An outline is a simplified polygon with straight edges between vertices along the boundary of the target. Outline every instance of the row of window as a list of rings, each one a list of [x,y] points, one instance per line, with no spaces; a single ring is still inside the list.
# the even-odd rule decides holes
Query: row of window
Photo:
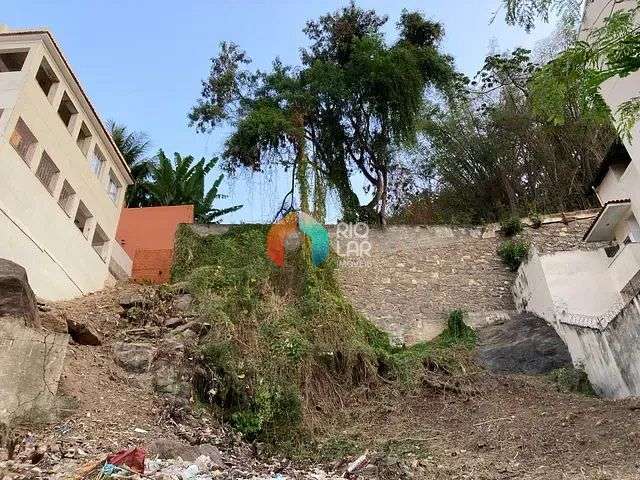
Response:
[[[99,178],[106,163],[106,159],[96,143],[91,153],[89,152],[93,137],[89,128],[86,123],[82,120],[76,139],[76,144],[85,157],[88,157],[91,170]],[[36,81],[49,101],[52,102],[56,92],[60,85],[60,81],[46,59],[43,58],[35,77]],[[65,90],[61,98],[57,111],[59,117],[67,129],[71,134],[75,129],[76,123],[79,119],[79,111]],[[17,51],[0,52],[0,73],[21,71],[26,60],[29,49]],[[111,169],[106,192],[113,202],[117,203],[118,197],[122,189],[121,184]],[[37,143],[33,135],[28,136],[31,132],[26,129],[29,133],[25,136],[26,142],[24,148],[29,149],[29,141]]]
[[[82,200],[79,201],[74,215],[73,211],[77,194],[68,181],[64,179],[60,191],[57,195],[57,202],[67,216],[74,219],[74,224],[88,240],[93,229],[91,240],[92,247],[105,261],[108,250],[109,237],[95,220],[93,216]],[[37,140],[24,121],[20,118],[10,138],[10,144],[27,165],[31,166],[35,148],[37,144]],[[46,151],[43,151],[35,172],[36,177],[50,194],[55,197],[61,174],[59,169]],[[104,163],[104,159],[99,160],[100,169]],[[115,203],[118,194],[116,190],[113,199]]]

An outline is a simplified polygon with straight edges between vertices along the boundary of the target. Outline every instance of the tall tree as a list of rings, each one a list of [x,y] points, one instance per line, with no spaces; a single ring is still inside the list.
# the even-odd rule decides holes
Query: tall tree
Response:
[[[502,0],[502,4],[506,11],[505,19],[508,24],[513,25],[520,25],[528,31],[532,30],[535,26],[537,20],[548,22],[552,15],[558,15],[565,24],[574,25],[579,21],[579,16],[583,2],[583,0]]]
[[[196,162],[193,156],[182,157],[179,153],[174,153],[173,163],[161,149],[156,156],[156,162],[152,165],[150,174],[151,180],[148,185],[150,197],[150,204],[155,205],[178,205],[193,204],[196,221],[203,223],[214,223],[223,215],[239,210],[243,205],[238,205],[222,209],[218,209],[214,207],[215,200],[226,198],[226,196],[219,193],[219,188],[225,175],[219,175],[208,190],[205,189],[205,179],[218,162],[217,157],[207,160],[203,158]]]
[[[597,112],[598,107],[581,103],[578,98],[566,98],[566,123],[558,124],[536,113],[531,92],[530,80],[540,68],[531,61],[529,50],[518,49],[507,55],[492,55],[487,58],[483,69],[471,86],[469,96],[460,99],[457,106],[435,117],[427,117],[424,126],[425,137],[416,163],[424,188],[422,194],[401,206],[398,217],[406,221],[410,219],[408,213],[416,214],[411,204],[424,205],[431,211],[434,220],[443,222],[480,223],[500,220],[502,216],[564,211],[594,206],[594,199],[588,188],[598,164],[614,137],[614,132],[607,119]]]
[[[128,207],[139,207],[149,205],[149,200],[148,179],[154,162],[146,156],[150,146],[150,142],[146,133],[135,131],[130,131],[127,126],[111,120],[106,122],[115,143],[131,170],[131,174],[134,181],[133,185],[129,186],[126,193],[125,202]]]
[[[438,52],[443,33],[442,27],[417,13],[403,12],[398,24],[399,40],[390,46],[385,41],[381,30],[388,18],[352,5],[308,23],[304,30],[311,42],[310,47],[302,52],[302,66],[295,70],[276,61],[271,72],[251,74],[241,68],[247,60],[245,53],[224,44],[220,55],[213,59],[209,77],[203,84],[202,96],[190,114],[190,121],[202,132],[228,120],[235,128],[227,141],[224,156],[228,168],[249,167],[258,170],[270,162],[297,168],[304,200],[306,164],[311,165],[339,195],[345,221],[385,222],[390,179],[394,174],[395,157],[401,148],[416,141],[417,119],[423,107],[427,91],[431,89],[448,94],[458,77],[454,71],[451,58]],[[363,205],[353,186],[353,175],[363,178],[369,199]]]

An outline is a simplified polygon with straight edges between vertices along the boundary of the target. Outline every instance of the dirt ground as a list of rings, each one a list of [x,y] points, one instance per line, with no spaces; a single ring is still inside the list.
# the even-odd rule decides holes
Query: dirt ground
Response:
[[[543,377],[523,376],[499,376],[479,372],[470,381],[475,393],[466,394],[425,387],[411,394],[399,395],[390,389],[372,394],[366,402],[346,402],[345,407],[326,419],[325,443],[346,444],[350,447],[342,466],[367,450],[368,461],[377,462],[377,468],[363,471],[362,478],[493,479],[640,479],[640,400],[612,401],[557,391],[556,386]],[[112,452],[131,445],[145,445],[154,438],[177,438],[175,427],[161,420],[159,404],[144,376],[127,373],[113,362],[110,344],[133,328],[121,319],[117,298],[124,292],[136,287],[120,286],[76,301],[56,304],[54,308],[92,325],[102,334],[104,341],[102,346],[70,345],[59,389],[59,407],[65,418],[33,431],[40,442],[57,442],[63,450],[76,449],[79,464],[99,452]],[[401,469],[393,467],[395,462],[402,465]]]
[[[496,376],[481,374],[473,384],[481,393],[469,395],[424,389],[412,395],[399,398],[392,395],[382,396],[366,405],[354,405],[344,410],[340,416],[341,428],[335,434],[371,450],[384,451],[414,459],[412,465],[421,467],[420,478],[447,479],[640,479],[640,400],[610,401],[569,393],[560,393],[546,378],[527,376]]]

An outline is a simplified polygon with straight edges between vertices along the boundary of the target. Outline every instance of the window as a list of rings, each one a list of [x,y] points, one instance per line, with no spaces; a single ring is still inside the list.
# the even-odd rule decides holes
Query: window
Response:
[[[87,126],[83,121],[78,135],[76,143],[84,155],[86,156],[89,150],[90,144],[92,139],[92,135]]]
[[[106,258],[108,247],[109,239],[105,233],[99,225],[96,225],[92,241],[92,246],[94,249],[103,260],[106,260]]]
[[[75,198],[75,192],[68,182],[65,179],[59,198],[58,203],[65,213],[66,213],[70,218]]]
[[[91,225],[92,215],[82,201],[80,201],[76,213],[74,220],[75,224],[87,239],[88,238]]]
[[[113,172],[114,171],[110,171],[108,187],[107,192],[109,196],[114,203],[117,203],[118,198],[121,188],[121,184],[115,176]]]
[[[60,105],[58,109],[58,113],[61,119],[67,128],[67,129],[71,130],[73,126],[73,123],[78,112],[75,106],[66,92],[63,95]]]
[[[46,152],[44,152],[40,162],[36,171],[36,176],[47,190],[52,195],[55,189],[60,171],[51,159]]]
[[[20,51],[6,52],[0,52],[0,73],[9,72],[17,72],[21,71],[26,59],[29,50],[18,50]]]
[[[55,87],[59,84],[59,81],[46,59],[43,59],[39,68],[36,75],[36,80],[39,85],[46,96],[50,99],[55,91]]]
[[[93,151],[90,162],[90,167],[91,169],[97,177],[100,177],[101,172],[106,160],[104,156],[98,146],[96,145]]]
[[[22,159],[29,165],[32,158],[37,141],[33,134],[22,119],[19,119],[13,132],[10,139],[10,143]]]

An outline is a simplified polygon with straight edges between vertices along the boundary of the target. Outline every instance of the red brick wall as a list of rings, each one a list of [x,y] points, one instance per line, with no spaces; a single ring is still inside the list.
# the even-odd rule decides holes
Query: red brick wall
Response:
[[[132,279],[136,281],[147,281],[155,283],[164,283],[170,280],[170,273],[176,230],[178,225],[184,223],[191,224],[194,220],[194,205],[181,205],[179,206],[147,207],[141,208],[126,208],[122,211],[116,235],[118,241],[133,260]]]
[[[170,277],[173,255],[173,249],[165,250],[138,250],[134,258],[132,273],[132,278],[138,282],[148,282],[156,284],[167,283],[170,281]]]

